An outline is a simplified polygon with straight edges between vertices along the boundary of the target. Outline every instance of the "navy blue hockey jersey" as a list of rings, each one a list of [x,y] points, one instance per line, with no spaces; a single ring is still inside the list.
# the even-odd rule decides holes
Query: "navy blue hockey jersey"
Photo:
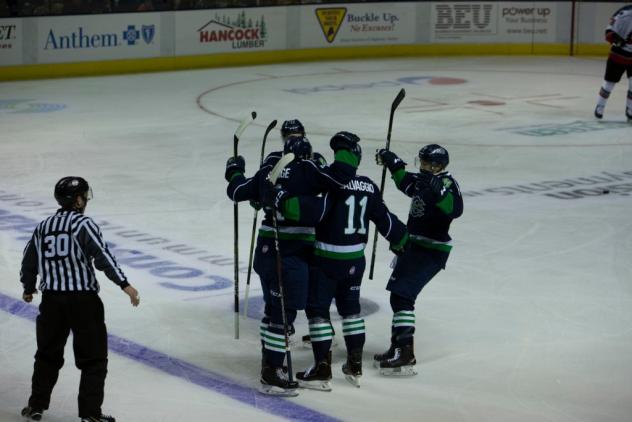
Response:
[[[316,224],[315,255],[336,260],[347,260],[364,259],[364,250],[367,245],[369,221],[374,222],[379,232],[391,243],[398,243],[403,242],[407,233],[405,225],[393,214],[389,211],[381,198],[379,189],[372,180],[364,176],[356,176],[344,186],[330,191],[322,197],[304,196],[287,199],[283,204],[283,214],[287,219],[311,225]]]
[[[443,181],[443,188],[439,194],[432,191],[429,186],[427,176],[423,173],[413,173],[400,169],[392,175],[397,187],[408,196],[412,198],[407,224],[408,231],[412,242],[422,247],[449,253],[452,247],[451,238],[448,233],[452,220],[461,216],[463,209],[463,201],[458,184],[449,172],[445,171],[435,175]]]
[[[288,164],[277,180],[277,184],[279,184],[292,195],[314,195],[344,186],[355,174],[356,168],[351,164],[354,160],[349,158],[351,153],[345,150],[341,150],[336,153],[336,158],[331,166],[321,165],[311,160],[295,160]],[[263,197],[267,176],[280,157],[279,153],[270,153],[261,167],[253,177],[247,178],[240,174],[233,177],[227,188],[227,195],[234,201],[252,201],[263,202]],[[313,225],[307,225],[294,221],[286,220],[279,212],[277,219],[281,250],[283,254],[288,254],[302,248],[307,244],[312,248],[315,237],[315,230]],[[274,233],[271,210],[266,210],[259,232],[260,237],[273,239]]]

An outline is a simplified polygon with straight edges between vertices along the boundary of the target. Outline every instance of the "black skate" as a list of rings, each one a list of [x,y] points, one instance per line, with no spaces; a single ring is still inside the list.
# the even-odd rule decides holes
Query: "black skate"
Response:
[[[345,379],[350,383],[356,387],[360,388],[360,382],[359,380],[362,375],[362,351],[355,351],[348,354],[347,358],[347,362],[342,365],[342,370],[345,375]]]
[[[626,107],[626,114],[625,112],[627,119],[628,123],[632,123],[632,109]]]
[[[302,372],[298,372],[296,376],[300,387],[308,389],[312,389],[320,391],[332,391],[330,380],[332,379],[331,364],[326,360],[324,360]]]
[[[36,409],[29,406],[26,407],[21,410],[21,415],[29,420],[38,421],[42,420],[43,410],[39,409]]]
[[[597,119],[601,119],[603,118],[603,114],[605,107],[606,106],[601,105],[597,105],[594,111],[594,115]]]
[[[380,362],[380,374],[386,376],[410,376],[417,375],[414,366],[417,363],[413,351],[413,345],[405,345],[407,346],[396,347],[394,350],[394,355],[389,359]]]
[[[286,368],[268,366],[264,366],[261,373],[261,380],[260,378],[261,385],[259,391],[264,394],[276,396],[294,397],[298,395],[297,389],[299,385],[296,381],[289,381],[288,373]]]
[[[81,422],[115,422],[115,418],[109,415],[105,415],[101,414],[102,415],[87,417],[86,419],[85,417],[81,419]]]
[[[375,354],[373,359],[373,364],[375,368],[379,369],[380,367],[380,363],[387,360],[392,358],[394,355],[395,347],[392,343],[387,351],[380,354]]]

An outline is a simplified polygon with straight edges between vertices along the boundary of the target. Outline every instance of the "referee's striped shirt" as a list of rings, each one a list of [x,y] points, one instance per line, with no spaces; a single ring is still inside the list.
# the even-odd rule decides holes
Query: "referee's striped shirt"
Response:
[[[25,247],[20,276],[26,294],[32,294],[35,290],[38,273],[40,277],[39,290],[44,291],[71,292],[99,291],[99,285],[97,281],[94,268],[103,271],[107,277],[123,289],[129,285],[126,277],[108,248],[99,228],[91,218],[75,211],[60,209],[53,215],[42,221],[36,228],[31,239]]]

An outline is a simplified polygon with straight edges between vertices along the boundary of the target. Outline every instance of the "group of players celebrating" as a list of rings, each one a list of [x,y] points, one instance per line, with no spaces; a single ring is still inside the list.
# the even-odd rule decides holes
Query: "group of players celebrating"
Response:
[[[252,177],[245,177],[245,159],[239,156],[229,158],[226,164],[227,195],[233,201],[246,201],[263,206],[265,216],[258,233],[253,266],[261,281],[265,306],[260,328],[262,349],[261,393],[295,397],[298,387],[331,391],[331,349],[334,333],[330,316],[330,306],[334,298],[338,312],[342,318],[342,328],[347,354],[342,370],[347,380],[358,387],[362,370],[362,358],[365,339],[365,325],[360,306],[360,287],[366,264],[364,250],[367,243],[369,221],[373,222],[380,234],[388,240],[397,259],[387,285],[393,314],[390,345],[386,352],[374,356],[374,364],[383,375],[414,375],[416,362],[413,349],[415,326],[414,303],[421,290],[445,265],[451,249],[451,239],[448,233],[451,221],[462,214],[463,203],[458,184],[446,169],[449,159],[447,149],[435,144],[427,145],[419,150],[419,171],[407,172],[404,161],[388,149],[377,150],[376,163],[387,167],[398,189],[412,199],[407,224],[403,224],[384,204],[378,187],[370,178],[355,173],[363,156],[359,136],[343,131],[335,134],[329,142],[335,158],[329,166],[321,154],[314,152],[300,120],[287,120],[281,127],[283,150],[270,153]],[[287,327],[292,325],[299,310],[305,310],[314,358],[313,366],[293,376],[290,359],[286,360]],[[273,184],[268,176],[282,156],[291,153],[295,155]]]

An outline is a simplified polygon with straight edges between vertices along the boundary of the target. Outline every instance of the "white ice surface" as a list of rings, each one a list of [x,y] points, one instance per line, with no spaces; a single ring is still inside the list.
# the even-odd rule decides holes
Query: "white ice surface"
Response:
[[[362,295],[379,305],[379,310],[366,318],[365,372],[360,390],[346,383],[339,368],[345,358],[342,345],[335,350],[333,392],[304,391],[291,402],[346,421],[522,421],[623,422],[632,419],[632,197],[617,192],[632,190],[632,126],[623,126],[626,82],[617,85],[606,109],[606,121],[596,126],[592,113],[605,66],[604,60],[548,57],[481,57],[346,61],[8,83],[0,83],[0,99],[67,105],[63,110],[45,113],[14,113],[28,110],[27,102],[0,109],[0,210],[38,220],[55,209],[51,188],[61,175],[82,175],[92,184],[95,196],[86,213],[112,225],[102,227],[105,236],[120,248],[133,249],[232,280],[233,224],[232,205],[225,195],[224,162],[232,152],[232,134],[239,120],[252,110],[259,112],[256,124],[245,132],[240,147],[250,175],[256,169],[264,127],[272,120],[301,119],[315,148],[329,158],[328,138],[338,130],[349,130],[361,136],[364,155],[360,171],[379,182],[380,170],[373,161],[373,151],[384,144],[390,103],[401,86],[408,92],[396,115],[391,148],[411,164],[420,145],[435,142],[448,147],[451,157],[450,169],[466,194],[464,215],[453,223],[454,249],[446,269],[426,287],[417,301],[416,351],[419,375],[408,379],[380,379],[371,366],[371,356],[388,346],[391,314],[385,285],[391,256],[384,241],[379,242],[375,280],[364,279]],[[104,277],[100,277],[109,333],[234,380],[237,384],[256,389],[260,361],[257,319],[241,319],[241,340],[233,340],[232,286],[212,291],[179,291],[161,286],[163,279],[143,270],[122,266],[141,295],[142,306],[133,310],[124,294]],[[111,351],[104,410],[122,421],[227,420],[280,420],[264,408],[266,399],[252,392],[256,407],[230,398],[217,389],[202,387]],[[34,322],[0,309],[0,421],[19,421],[17,414],[28,398],[35,345]],[[24,240],[0,218],[0,294],[20,299],[19,269]],[[65,363],[45,421],[75,420],[78,374],[69,345]],[[472,197],[471,191],[603,175],[603,171],[620,176],[621,181],[508,195],[499,190]],[[125,229],[146,233],[222,257],[216,264],[198,261],[199,254],[186,255],[124,237]],[[597,130],[539,137],[521,135],[506,128],[582,122]],[[552,198],[544,193],[627,184],[608,193],[573,199]],[[247,260],[252,210],[246,205],[240,205],[240,246],[242,266]],[[385,203],[404,219],[410,201],[387,179]],[[396,83],[402,77],[463,78],[462,84]],[[293,353],[295,371],[310,365],[312,351],[300,348]],[[277,130],[270,134],[268,152],[281,146]],[[307,333],[304,313],[297,318],[298,334]],[[172,281],[193,286],[204,284],[198,279]],[[251,296],[261,296],[255,275]],[[495,101],[503,104],[485,105],[471,101]],[[36,209],[22,200],[42,202]]]

